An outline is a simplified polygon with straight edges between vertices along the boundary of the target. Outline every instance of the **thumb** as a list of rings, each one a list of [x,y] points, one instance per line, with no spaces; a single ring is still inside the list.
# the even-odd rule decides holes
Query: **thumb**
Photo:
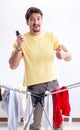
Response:
[[[62,49],[60,45],[58,51],[62,51]]]

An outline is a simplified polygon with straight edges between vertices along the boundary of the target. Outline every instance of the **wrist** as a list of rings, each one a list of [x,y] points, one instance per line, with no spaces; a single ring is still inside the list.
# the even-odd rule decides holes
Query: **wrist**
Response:
[[[21,51],[22,49],[23,48],[18,48],[16,47],[17,52],[18,51]]]

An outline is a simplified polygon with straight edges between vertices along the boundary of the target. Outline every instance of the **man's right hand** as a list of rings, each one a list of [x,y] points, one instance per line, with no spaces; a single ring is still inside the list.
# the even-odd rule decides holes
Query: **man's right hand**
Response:
[[[17,36],[17,42],[18,42],[17,46],[17,50],[21,50],[22,46],[22,45],[24,42],[25,41],[23,36],[20,34]]]

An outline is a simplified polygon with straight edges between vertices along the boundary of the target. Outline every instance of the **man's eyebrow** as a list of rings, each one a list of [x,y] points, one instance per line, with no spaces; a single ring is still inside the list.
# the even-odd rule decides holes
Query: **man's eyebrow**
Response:
[[[35,18],[34,16],[30,16],[30,18]],[[35,16],[38,18],[42,17],[40,16]]]

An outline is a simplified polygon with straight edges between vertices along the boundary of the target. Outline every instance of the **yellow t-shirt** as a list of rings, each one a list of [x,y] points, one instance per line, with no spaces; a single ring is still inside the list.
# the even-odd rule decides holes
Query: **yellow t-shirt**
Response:
[[[47,31],[42,31],[40,35],[36,36],[31,36],[29,32],[25,34],[24,33],[25,41],[22,45],[22,49],[23,57],[24,61],[25,69],[24,77],[23,86],[28,86],[32,85],[46,82],[51,81],[57,79],[56,67],[55,62],[55,49],[60,45],[60,41],[55,37],[53,33],[45,32]]]

